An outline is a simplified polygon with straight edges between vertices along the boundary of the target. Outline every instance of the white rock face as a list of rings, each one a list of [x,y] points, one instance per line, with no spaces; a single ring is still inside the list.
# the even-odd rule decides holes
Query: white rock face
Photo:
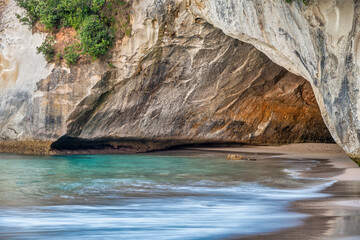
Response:
[[[190,0],[191,9],[196,16],[205,20],[224,31],[228,35],[253,45],[276,63],[290,71],[307,79],[312,85],[324,119],[335,141],[339,144],[351,155],[360,156],[360,96],[359,92],[360,86],[359,76],[360,58],[359,39],[360,2],[355,0],[317,0],[307,6],[296,0],[293,4],[288,4],[283,0],[271,0],[267,1],[255,0]]]
[[[36,47],[40,45],[43,41],[45,36],[41,34],[32,34],[28,27],[20,24],[15,15],[17,13],[21,13],[21,9],[17,8],[14,1],[9,1],[6,7],[1,13],[1,29],[4,29],[0,33],[0,135],[3,138],[21,138],[27,131],[26,126],[18,123],[22,122],[30,105],[36,82],[45,77],[50,73],[50,69],[47,67],[47,63],[42,56],[36,54]]]
[[[99,81],[104,70],[105,63],[94,62],[85,66],[84,69],[75,68],[57,67],[53,64],[48,64],[42,55],[36,53],[36,48],[41,45],[47,34],[37,33],[33,34],[29,27],[21,24],[16,18],[16,14],[21,14],[22,10],[17,6],[14,0],[9,0],[4,8],[0,11],[0,28],[4,31],[0,31],[0,140],[4,141],[17,140],[38,140],[51,141],[55,140],[60,136],[66,133],[66,120],[75,107],[89,92],[93,85]]]
[[[148,66],[141,66],[140,62],[152,51],[165,46],[178,44],[172,35],[161,34],[165,32],[184,33],[184,38],[193,36],[192,23],[203,20],[220,29],[228,36],[251,44],[264,53],[273,61],[291,72],[303,77],[310,82],[315,93],[323,117],[335,141],[353,156],[360,156],[360,103],[359,99],[360,35],[360,7],[356,0],[315,0],[307,7],[299,1],[289,4],[282,0],[144,0],[133,2],[132,21],[132,36],[116,43],[112,51],[111,61],[116,67],[116,71],[110,71],[106,63],[98,61],[79,68],[62,68],[47,64],[41,55],[36,55],[36,47],[40,45],[46,35],[36,33],[32,34],[26,26],[22,26],[15,17],[15,13],[21,11],[15,5],[14,0],[9,0],[7,6],[0,13],[0,50],[0,138],[4,140],[9,139],[20,140],[30,138],[54,140],[68,131],[67,127],[72,123],[81,112],[86,115],[87,97],[104,94],[116,85],[133,77]],[[201,46],[201,41],[188,51],[191,56],[196,55]],[[91,137],[83,132],[81,136]],[[268,126],[262,124],[260,129]]]

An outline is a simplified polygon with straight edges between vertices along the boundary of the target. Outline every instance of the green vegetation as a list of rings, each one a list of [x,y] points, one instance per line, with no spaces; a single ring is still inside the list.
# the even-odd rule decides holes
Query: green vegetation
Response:
[[[38,21],[42,23],[48,29],[54,28],[58,29],[62,27],[72,27],[76,29],[76,30],[80,28],[83,22],[88,16],[95,15],[101,15],[101,9],[105,4],[107,0],[16,0],[18,5],[26,10],[26,16],[22,17],[22,21],[26,23],[34,24]]]
[[[66,47],[65,48],[65,52],[64,59],[65,59],[68,66],[75,65],[77,62],[80,56],[80,54],[74,45],[70,45]]]
[[[123,16],[126,18],[125,23],[123,21],[119,21],[121,8],[129,8],[130,4],[128,2],[120,0],[15,0],[19,6],[26,10],[24,16],[17,15],[18,19],[24,24],[34,27],[36,23],[40,22],[47,32],[54,34],[65,27],[73,27],[77,32],[77,37],[80,42],[80,47],[71,46],[66,46],[59,50],[54,50],[55,40],[46,40],[38,49],[38,53],[42,53],[48,61],[53,61],[56,54],[56,59],[61,59],[59,55],[55,51],[65,51],[64,58],[71,65],[75,64],[80,56],[89,56],[93,59],[106,55],[109,49],[113,43],[115,38],[115,30],[123,31],[123,35],[131,36],[131,27],[129,27],[129,20],[128,16]],[[118,22],[122,22],[125,28],[117,26]]]
[[[95,58],[98,56],[106,54],[109,48],[112,43],[113,36],[113,32],[108,28],[106,26],[97,16],[90,16],[84,21],[83,26],[79,33],[81,41],[83,45],[83,52],[88,53],[91,57]]]
[[[113,69],[116,68],[114,65],[115,64],[109,63],[108,62],[108,67]]]
[[[308,5],[310,2],[310,0],[300,0],[306,5]],[[288,3],[291,3],[296,0],[284,0]]]
[[[45,41],[43,42],[41,46],[37,47],[37,52],[38,54],[41,53],[45,56],[45,59],[49,62],[53,60],[55,54],[55,50],[53,46],[55,42],[55,41],[54,37],[50,36],[51,37],[47,37]]]
[[[61,53],[57,53],[55,57],[55,61],[59,62],[60,61],[63,59],[63,55]]]

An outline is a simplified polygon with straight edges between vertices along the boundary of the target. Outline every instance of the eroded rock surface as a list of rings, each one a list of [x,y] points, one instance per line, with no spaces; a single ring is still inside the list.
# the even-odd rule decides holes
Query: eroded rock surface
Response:
[[[194,23],[191,28],[193,32],[179,31],[165,44],[160,38],[158,43],[140,62],[138,67],[139,71],[131,77],[117,83],[107,91],[100,94],[98,88],[82,102],[71,117],[67,135],[84,139],[99,138],[106,136],[118,138],[173,139],[197,142],[202,141],[269,143],[312,141],[327,141],[331,139],[323,122],[309,83],[305,80],[292,74],[275,64],[253,47],[226,36],[220,31],[205,23]],[[164,31],[164,35],[174,33]]]
[[[264,53],[276,63],[290,71],[305,78],[311,83],[324,120],[336,142],[342,146],[346,152],[355,157],[360,155],[360,100],[359,62],[360,2],[355,0],[315,0],[307,7],[300,1],[295,1],[291,5],[282,0],[263,1],[259,0],[238,1],[216,0],[193,0],[188,2],[194,14],[221,29],[228,35],[251,44]]]
[[[13,85],[8,85],[0,90],[1,106],[0,133],[5,151],[15,142],[36,141],[52,142],[62,138],[52,146],[60,150],[88,148],[112,148],[129,151],[139,151],[157,149],[184,143],[221,142],[277,143],[311,141],[331,141],[331,137],[321,117],[311,86],[306,80],[291,73],[277,65],[255,48],[236,39],[240,38],[212,19],[211,14],[205,10],[212,2],[169,1],[158,1],[146,0],[133,3],[132,20],[132,35],[117,42],[111,53],[111,61],[115,68],[102,61],[89,62],[69,69],[64,66],[47,65],[40,55],[36,55],[36,46],[40,45],[44,34],[31,35],[24,26],[20,26],[13,14],[19,10],[11,0],[5,9],[7,21],[1,20],[5,30],[1,35],[3,49],[11,49],[8,44],[15,38],[15,30],[3,24],[8,22],[20,29],[28,38],[17,43],[17,49],[28,49],[29,55],[2,52],[2,56],[13,57],[11,64],[21,66],[27,61],[32,69],[19,68],[19,76],[15,78]],[[298,69],[296,63],[292,69],[287,64],[282,64],[290,70],[311,80],[307,74]],[[284,9],[296,8],[302,18],[303,11],[295,5],[283,5]],[[211,24],[223,29],[228,36]],[[10,79],[2,77],[0,81],[4,82]],[[244,12],[250,16],[255,12]],[[1,60],[2,66],[7,62]]]

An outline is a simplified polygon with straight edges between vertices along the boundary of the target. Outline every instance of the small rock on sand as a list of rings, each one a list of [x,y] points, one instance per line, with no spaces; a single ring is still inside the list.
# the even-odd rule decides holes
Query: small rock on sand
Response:
[[[252,161],[256,161],[256,159],[252,159],[241,155],[235,154],[228,154],[227,157],[228,160],[243,160]]]

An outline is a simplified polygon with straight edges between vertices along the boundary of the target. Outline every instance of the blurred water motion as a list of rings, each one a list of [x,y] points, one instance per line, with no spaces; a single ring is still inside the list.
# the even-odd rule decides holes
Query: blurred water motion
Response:
[[[297,162],[287,159],[275,161],[259,161],[253,162],[227,161],[225,157],[214,155],[196,155],[186,156],[148,154],[130,155],[43,156],[25,156],[0,154],[0,238],[15,239],[200,239],[222,239],[229,236],[262,233],[294,226],[300,224],[305,215],[291,212],[288,208],[290,202],[300,199],[327,196],[318,192],[333,183],[319,179],[306,179],[295,177],[294,172],[314,166],[317,161],[305,160]]]

